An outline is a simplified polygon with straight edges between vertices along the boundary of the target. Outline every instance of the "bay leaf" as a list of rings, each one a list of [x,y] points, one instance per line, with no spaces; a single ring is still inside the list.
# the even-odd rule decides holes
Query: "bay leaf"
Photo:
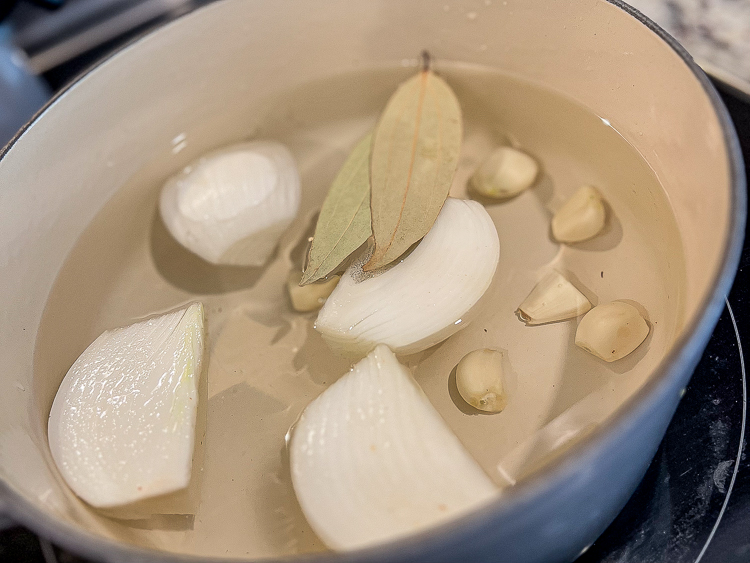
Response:
[[[462,137],[462,121],[460,105],[454,93],[444,80],[427,68],[403,83],[390,98],[374,132],[371,160],[371,193],[370,202],[375,248],[373,255],[363,269],[367,271],[382,267],[395,260],[429,231],[441,210],[449,191],[457,165]]]
[[[371,236],[370,199],[370,158],[372,139],[371,132],[356,145],[336,177],[323,204],[316,226],[310,251],[308,263],[299,285],[305,285],[321,279],[329,274],[346,258]]]

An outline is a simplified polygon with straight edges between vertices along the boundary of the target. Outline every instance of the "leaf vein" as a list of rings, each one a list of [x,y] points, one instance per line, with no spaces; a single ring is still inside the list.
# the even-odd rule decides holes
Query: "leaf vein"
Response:
[[[418,143],[424,102],[428,81],[430,71],[423,71],[420,85],[415,124],[406,183],[402,200],[395,228],[388,243],[386,244],[382,254],[385,255],[391,247],[401,224],[406,203],[413,173],[413,168],[416,157],[416,151]]]

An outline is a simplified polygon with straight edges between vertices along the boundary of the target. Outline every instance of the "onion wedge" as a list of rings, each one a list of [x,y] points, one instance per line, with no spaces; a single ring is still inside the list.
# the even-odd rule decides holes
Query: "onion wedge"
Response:
[[[48,424],[49,443],[53,458],[64,479],[75,493],[90,505],[99,508],[119,506],[185,488],[190,481],[198,400],[197,384],[200,373],[204,338],[203,305],[197,303],[179,311],[156,317],[122,328],[104,332],[81,355],[66,374],[53,403]]]
[[[336,550],[352,550],[399,538],[449,520],[484,505],[499,495],[499,490],[468,453],[431,404],[409,372],[386,346],[380,345],[350,371],[308,405],[294,429],[290,444],[290,456],[293,486],[302,509],[312,528],[329,547]]]
[[[256,141],[231,146],[205,155],[168,180],[163,188],[160,199],[160,213],[165,225],[174,238],[187,249],[213,264],[245,266],[261,266],[267,261],[283,233],[297,214],[300,201],[300,177],[293,157],[285,146],[272,141]]]
[[[483,206],[476,202],[448,197],[433,227],[413,251],[394,266],[375,273],[372,277],[362,271],[360,262],[349,267],[319,313],[315,327],[333,348],[350,353],[364,355],[382,342],[399,354],[418,352],[444,340],[466,325],[465,316],[490,286],[499,260],[499,240],[493,221]]]

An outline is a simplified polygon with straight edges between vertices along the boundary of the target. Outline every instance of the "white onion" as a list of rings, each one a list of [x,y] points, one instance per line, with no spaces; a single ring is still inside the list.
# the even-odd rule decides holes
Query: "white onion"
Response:
[[[314,531],[330,547],[337,550],[351,550],[402,537],[456,517],[485,504],[500,495],[498,489],[464,448],[431,404],[409,372],[386,346],[381,345],[311,403],[304,411],[293,432],[290,445],[290,456],[293,486],[303,512]]]
[[[333,347],[360,354],[366,353],[378,343],[386,344],[397,353],[410,353],[425,349],[445,339],[465,326],[464,316],[477,302],[490,285],[499,260],[498,235],[492,220],[482,205],[477,202],[448,198],[432,229],[403,261],[373,277],[362,279],[361,267],[354,265],[349,267],[319,313],[315,327]]]
[[[64,479],[76,494],[91,505],[100,508],[117,506],[185,488],[190,481],[198,398],[197,393],[204,339],[202,305],[198,303],[179,311],[156,317],[122,328],[104,332],[81,355],[66,374],[53,403],[48,424],[49,442],[53,458]]]
[[[160,210],[163,221],[176,240],[188,249],[210,263],[250,266],[263,265],[274,249],[280,236],[297,214],[300,200],[300,179],[293,157],[286,147],[276,142],[257,141],[233,146],[207,154],[167,181],[161,195]]]

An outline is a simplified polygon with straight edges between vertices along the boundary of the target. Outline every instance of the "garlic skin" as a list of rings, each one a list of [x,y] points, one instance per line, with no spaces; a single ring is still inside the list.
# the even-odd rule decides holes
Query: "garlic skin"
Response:
[[[331,549],[344,551],[367,547],[400,538],[454,518],[484,505],[499,496],[499,490],[465,449],[426,397],[409,372],[386,346],[380,345],[306,407],[294,429],[290,442],[290,458],[292,482],[296,496],[308,522],[315,532]]]
[[[528,325],[536,325],[565,320],[577,317],[589,311],[592,306],[588,299],[564,277],[554,269],[544,276],[521,304],[518,309],[519,317]]]
[[[538,174],[538,164],[532,157],[521,151],[510,147],[499,147],[492,152],[482,163],[472,176],[470,181],[472,190],[482,196],[492,198],[510,198],[520,193],[532,185]]]
[[[267,141],[255,141],[231,146],[205,155],[168,180],[161,193],[160,212],[167,229],[180,244],[210,263],[227,265],[250,266],[262,266],[275,248],[279,238],[297,214],[300,201],[300,179],[294,159],[288,149],[279,143]]]
[[[423,350],[447,338],[465,326],[465,315],[479,300],[491,283],[499,260],[499,244],[497,232],[491,218],[480,203],[448,197],[433,227],[412,252],[393,267],[383,269],[371,277],[362,274],[360,263],[349,267],[319,313],[315,326],[333,348],[345,353],[365,355],[379,342],[388,345],[394,352],[405,354]]]
[[[578,326],[575,338],[576,345],[607,362],[611,362],[621,359],[634,351],[648,336],[650,328],[637,309],[628,303],[616,301],[596,306],[583,317]]]
[[[288,277],[287,287],[293,309],[298,312],[304,313],[318,310],[322,307],[340,280],[340,276],[334,275],[327,280],[308,284],[304,286],[299,286],[303,273],[300,271],[292,271]]]
[[[604,227],[606,219],[606,213],[602,198],[598,190],[591,186],[581,186],[554,215],[552,221],[552,232],[555,239],[560,242],[573,243],[587,240],[597,235]]]
[[[469,405],[486,412],[496,413],[503,410],[507,402],[503,390],[503,357],[501,351],[486,348],[472,351],[462,358],[456,368],[456,383],[459,394]]]
[[[187,486],[191,475],[198,397],[197,386],[200,374],[204,341],[204,307],[197,302],[187,308],[103,333],[76,360],[61,383],[51,409],[48,425],[49,443],[53,459],[66,482],[77,495],[92,506],[99,508],[113,507],[176,491]]]

